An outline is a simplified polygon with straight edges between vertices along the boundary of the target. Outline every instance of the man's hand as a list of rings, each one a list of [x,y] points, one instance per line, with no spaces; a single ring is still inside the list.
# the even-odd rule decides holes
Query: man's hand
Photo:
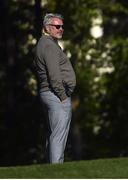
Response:
[[[67,98],[65,98],[61,100],[61,102],[65,102]]]

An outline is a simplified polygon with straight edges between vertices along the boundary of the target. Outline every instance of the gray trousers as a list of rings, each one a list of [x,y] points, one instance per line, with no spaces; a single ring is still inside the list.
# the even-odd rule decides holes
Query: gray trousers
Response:
[[[63,163],[64,159],[64,152],[68,135],[69,131],[70,124],[71,120],[71,98],[69,97],[65,100],[62,103],[60,100],[54,93],[50,91],[45,91],[47,92],[41,92],[40,95],[42,103],[44,104],[47,110],[50,128],[51,132],[48,140],[49,144],[49,159],[50,163]]]

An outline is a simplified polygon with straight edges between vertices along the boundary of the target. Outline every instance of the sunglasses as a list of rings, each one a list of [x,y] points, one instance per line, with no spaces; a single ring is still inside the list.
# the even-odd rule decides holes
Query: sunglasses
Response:
[[[55,27],[57,28],[55,29],[60,29],[60,28],[64,29],[64,25],[60,25],[48,24]]]

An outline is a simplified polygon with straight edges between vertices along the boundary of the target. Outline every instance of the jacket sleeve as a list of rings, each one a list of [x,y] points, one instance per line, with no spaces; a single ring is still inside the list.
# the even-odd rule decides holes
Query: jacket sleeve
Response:
[[[55,94],[59,97],[61,101],[67,98],[67,97],[64,86],[62,80],[61,76],[60,67],[59,62],[60,64],[60,59],[59,50],[57,46],[53,44],[50,44],[46,46],[44,54],[44,59],[45,61],[48,74],[48,78],[49,78],[50,85],[52,88]]]

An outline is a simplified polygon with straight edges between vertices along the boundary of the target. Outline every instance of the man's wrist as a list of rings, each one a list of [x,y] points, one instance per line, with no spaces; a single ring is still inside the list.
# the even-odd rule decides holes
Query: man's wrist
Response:
[[[60,100],[63,101],[67,99],[68,97],[66,95],[62,97],[61,96]]]

